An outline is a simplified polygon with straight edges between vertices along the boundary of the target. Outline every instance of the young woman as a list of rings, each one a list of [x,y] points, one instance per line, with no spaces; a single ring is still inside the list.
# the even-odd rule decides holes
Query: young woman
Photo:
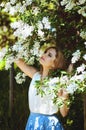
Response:
[[[48,48],[47,48],[43,55],[41,57],[39,61],[42,67],[41,71],[39,71],[35,68],[26,64],[22,59],[20,59],[15,62],[20,69],[28,76],[33,79],[32,80],[29,89],[28,97],[29,101],[30,115],[28,119],[27,124],[25,130],[63,130],[63,128],[61,124],[58,119],[57,114],[58,116],[58,111],[60,111],[60,112],[63,117],[67,115],[68,111],[69,110],[64,101],[63,107],[60,108],[60,110],[58,110],[57,106],[53,103],[52,99],[52,95],[45,95],[42,97],[39,95],[37,95],[37,91],[34,85],[36,80],[42,80],[49,75],[49,71],[52,70],[54,70],[60,68],[62,69],[64,66],[64,58],[62,52],[55,47],[50,47]],[[65,89],[61,89],[57,92],[58,96],[59,97],[63,97],[65,100],[68,99],[68,94]]]

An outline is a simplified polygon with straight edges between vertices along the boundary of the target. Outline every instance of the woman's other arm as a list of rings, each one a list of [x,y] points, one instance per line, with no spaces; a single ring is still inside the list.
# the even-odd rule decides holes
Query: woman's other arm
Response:
[[[69,108],[67,104],[68,98],[69,100],[69,95],[65,89],[63,88],[64,89],[60,89],[58,93],[58,97],[63,99],[63,104],[61,108],[60,106],[60,112],[63,117],[64,117],[68,114],[69,110]]]
[[[33,76],[37,71],[38,70],[34,67],[30,66],[25,63],[23,59],[19,59],[15,61],[16,65],[28,76],[31,78],[33,77]]]
[[[64,103],[62,107],[60,108],[60,112],[63,117],[64,117],[68,114],[69,110],[69,109],[66,102],[67,102],[68,96],[69,98],[68,94],[65,89],[61,89],[58,94],[58,96],[62,96],[60,97],[64,98]],[[68,67],[67,71],[70,75],[72,73],[73,69],[73,64],[71,63]]]
[[[69,110],[68,106],[64,103],[64,105],[60,108],[60,112],[63,117],[67,116],[67,115],[69,111]]]

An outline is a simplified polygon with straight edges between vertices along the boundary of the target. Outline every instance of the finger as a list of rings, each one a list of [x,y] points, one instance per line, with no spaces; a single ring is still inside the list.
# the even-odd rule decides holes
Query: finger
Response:
[[[58,90],[58,96],[60,96],[64,93],[63,92],[62,88]]]

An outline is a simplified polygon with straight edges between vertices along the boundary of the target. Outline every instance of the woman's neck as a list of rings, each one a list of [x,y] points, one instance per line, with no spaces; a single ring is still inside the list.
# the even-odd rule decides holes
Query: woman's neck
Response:
[[[49,72],[49,69],[45,68],[43,68],[43,70],[41,78],[43,79],[48,76]]]

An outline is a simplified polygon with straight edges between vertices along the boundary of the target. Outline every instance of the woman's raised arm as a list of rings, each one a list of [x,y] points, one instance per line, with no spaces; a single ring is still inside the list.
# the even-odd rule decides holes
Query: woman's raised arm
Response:
[[[34,67],[28,65],[23,61],[25,60],[19,59],[15,61],[16,65],[28,76],[31,78],[33,77],[33,76],[37,71],[38,70]]]

